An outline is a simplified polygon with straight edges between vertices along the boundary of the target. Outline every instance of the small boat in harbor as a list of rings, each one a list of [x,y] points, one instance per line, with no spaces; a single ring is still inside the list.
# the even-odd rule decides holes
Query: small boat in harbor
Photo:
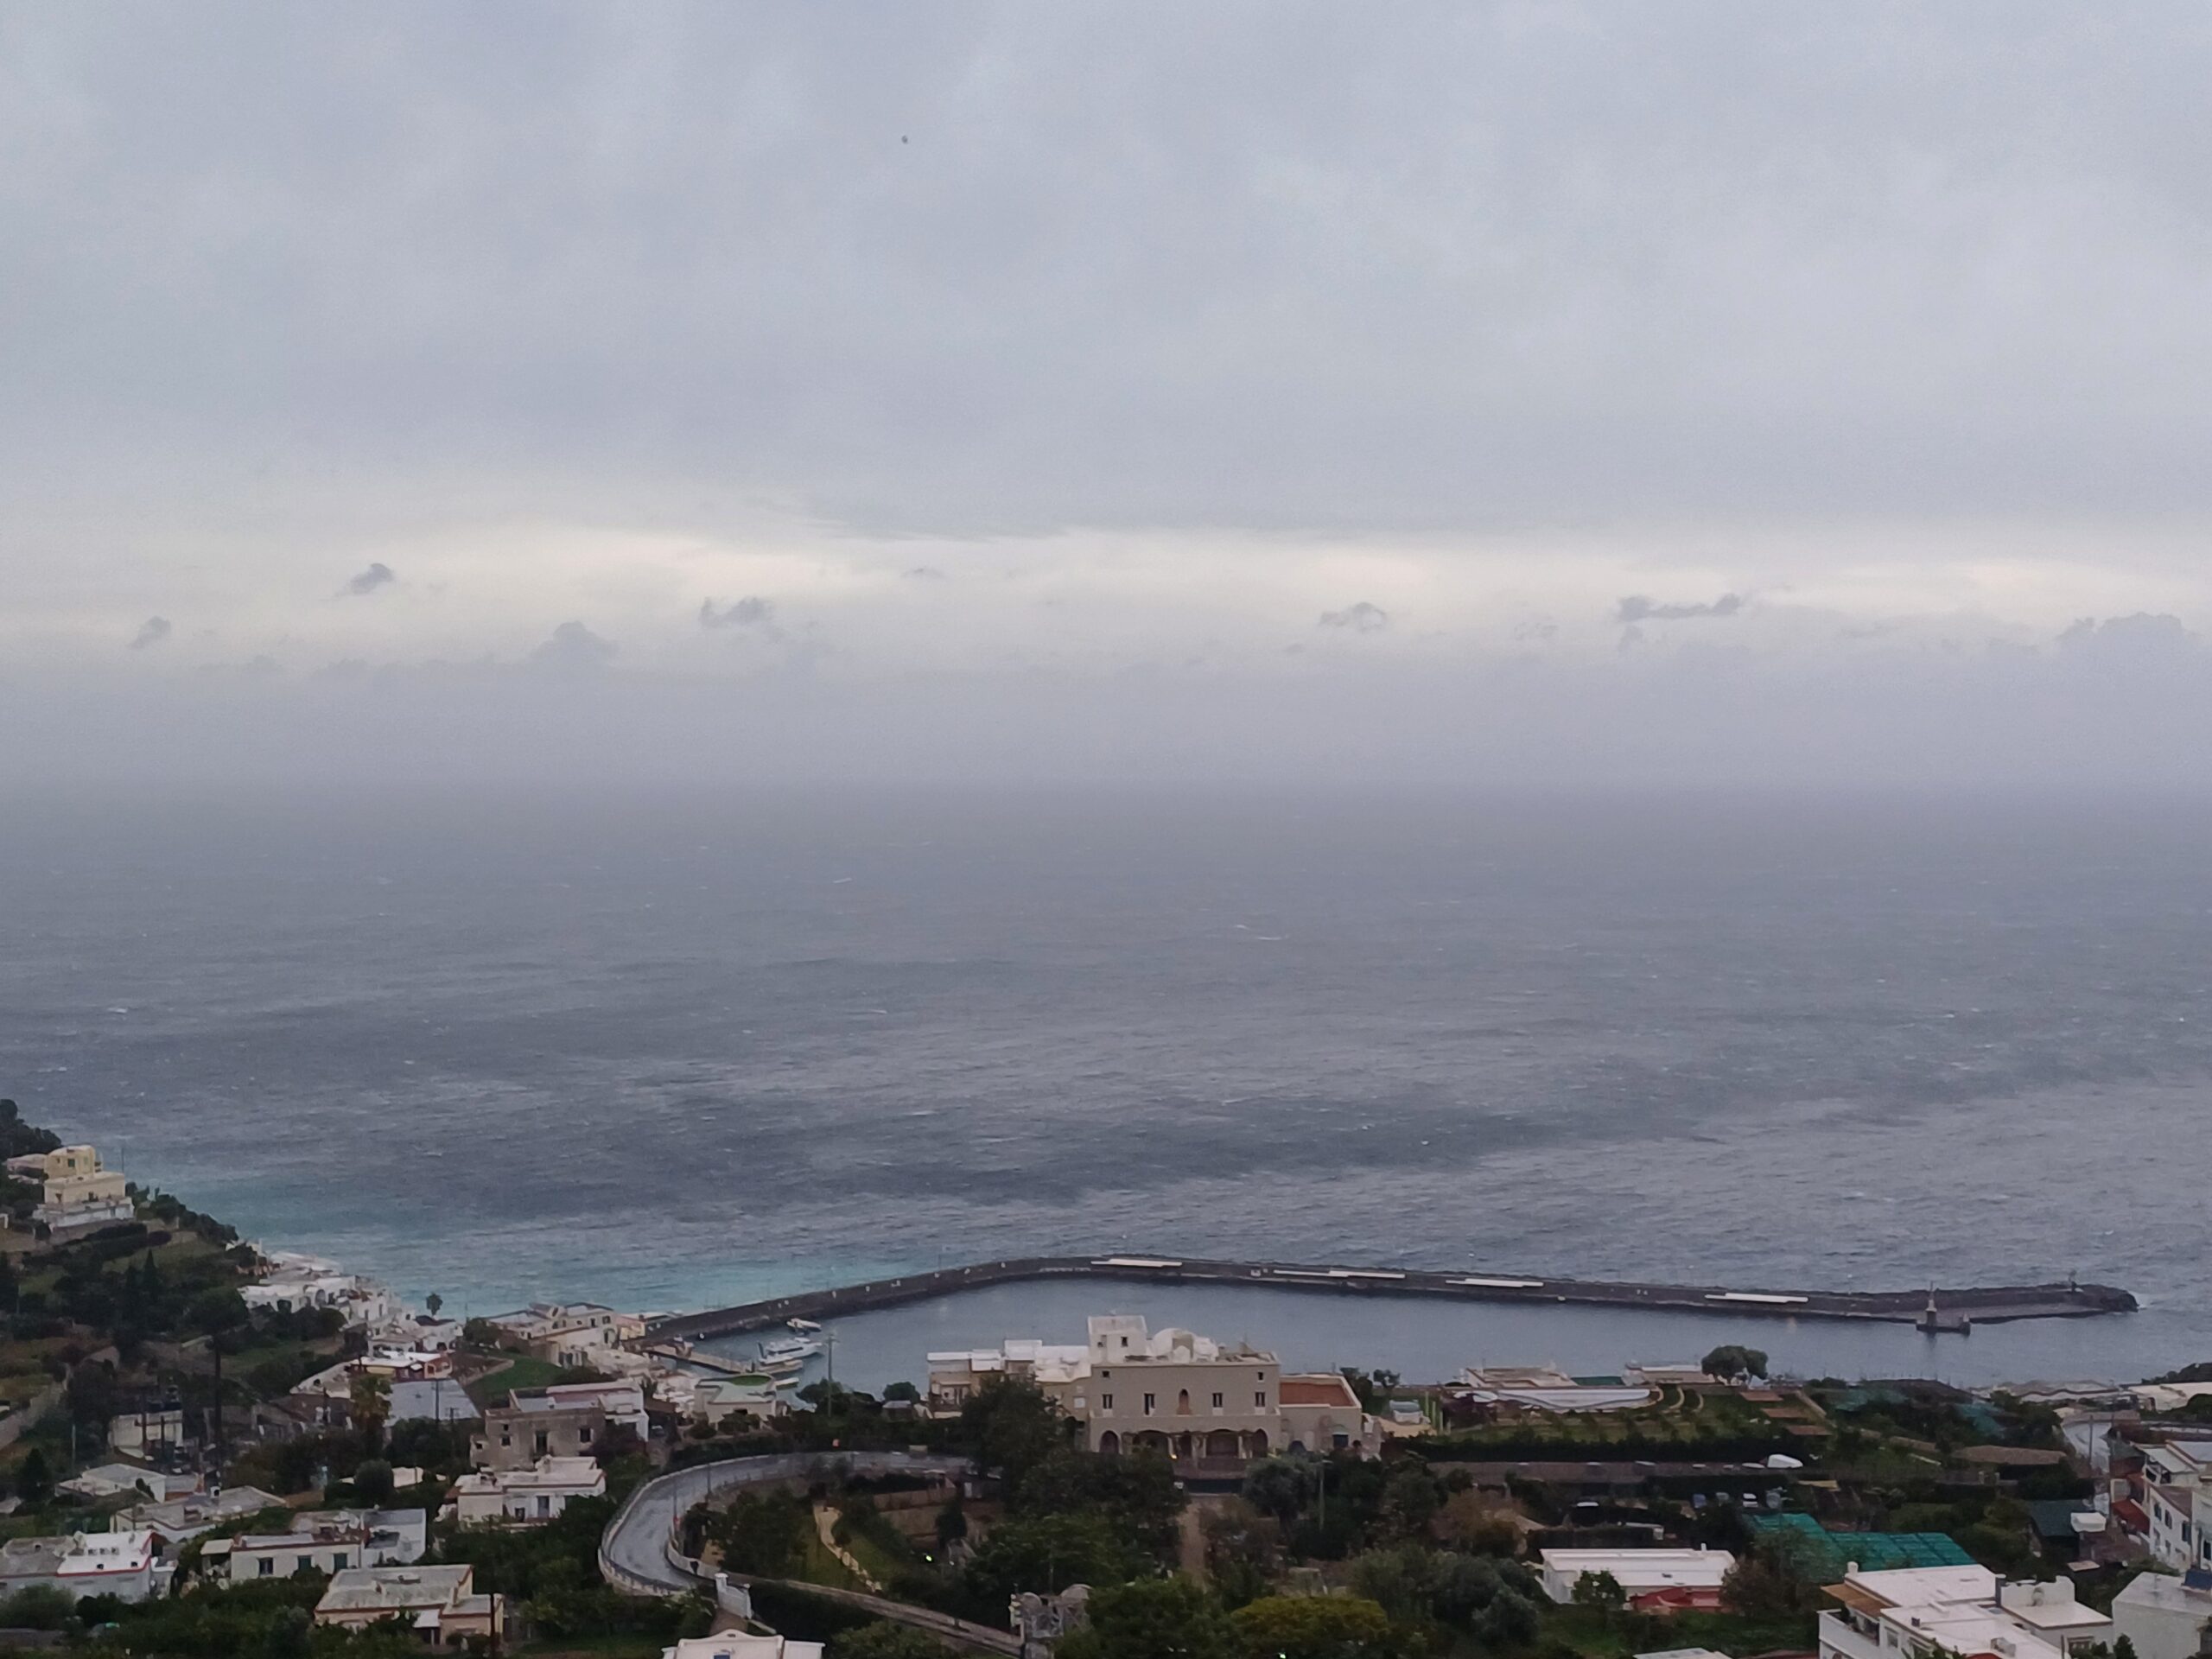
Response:
[[[823,1352],[823,1344],[808,1338],[790,1337],[763,1343],[760,1348],[760,1363],[761,1369],[772,1374],[796,1371],[805,1361]]]
[[[786,1320],[786,1326],[793,1332],[805,1333],[819,1332],[823,1328],[818,1323],[801,1318],[794,1317]]]

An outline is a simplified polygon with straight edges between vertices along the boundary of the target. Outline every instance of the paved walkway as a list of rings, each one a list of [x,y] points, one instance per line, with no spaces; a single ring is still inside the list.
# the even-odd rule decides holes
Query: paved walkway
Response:
[[[835,1528],[840,1516],[833,1507],[825,1503],[817,1503],[812,1511],[817,1535],[825,1549],[853,1574],[865,1590],[873,1592],[880,1592],[882,1586],[848,1549],[835,1541]]]

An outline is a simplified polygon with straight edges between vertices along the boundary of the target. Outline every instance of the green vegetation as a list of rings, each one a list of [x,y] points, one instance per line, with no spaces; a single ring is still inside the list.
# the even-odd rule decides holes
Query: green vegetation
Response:
[[[1765,1351],[1737,1344],[1722,1344],[1708,1351],[1700,1361],[1700,1369],[1709,1376],[1726,1380],[1767,1377],[1769,1360]]]

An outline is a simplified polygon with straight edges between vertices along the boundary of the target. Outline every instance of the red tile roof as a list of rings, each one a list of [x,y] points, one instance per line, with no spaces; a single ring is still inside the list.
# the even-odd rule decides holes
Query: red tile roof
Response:
[[[1279,1397],[1281,1406],[1332,1406],[1357,1411],[1359,1402],[1349,1382],[1342,1377],[1315,1376],[1283,1376],[1279,1382]]]

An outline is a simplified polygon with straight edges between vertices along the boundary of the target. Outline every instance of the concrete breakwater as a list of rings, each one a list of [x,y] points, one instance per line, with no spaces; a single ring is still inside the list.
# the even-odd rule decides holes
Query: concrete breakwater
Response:
[[[931,1270],[659,1319],[649,1333],[656,1340],[694,1341],[766,1329],[793,1319],[818,1320],[1016,1282],[1062,1279],[1244,1286],[1372,1297],[1397,1296],[1529,1305],[1560,1304],[1774,1318],[1885,1321],[1955,1332],[1973,1324],[2132,1312],[2138,1305],[2132,1294],[2109,1286],[2073,1283],[1884,1292],[1782,1291],[1726,1287],[1545,1278],[1478,1271],[1439,1271],[1219,1261],[1121,1254],[1100,1255],[1023,1257]]]

